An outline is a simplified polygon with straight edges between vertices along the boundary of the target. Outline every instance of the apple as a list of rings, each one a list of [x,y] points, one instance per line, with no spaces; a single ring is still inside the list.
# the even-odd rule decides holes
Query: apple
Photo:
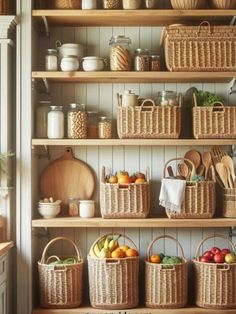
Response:
[[[210,263],[208,262],[210,262],[210,258],[206,256],[201,256],[200,258],[200,262]]]
[[[211,251],[214,255],[218,253],[221,253],[221,250],[217,247],[213,247],[212,246]]]
[[[142,172],[137,172],[136,174],[136,178],[141,178],[146,180],[145,174],[141,173]]]
[[[204,256],[208,257],[211,261],[212,260],[214,256],[214,254],[210,251],[205,251],[203,255]]]
[[[225,259],[224,255],[220,252],[218,253],[216,253],[213,258],[214,262],[217,263],[224,263]]]
[[[236,255],[233,253],[229,253],[225,255],[225,262],[229,264],[234,263],[236,263]]]
[[[225,255],[230,253],[230,250],[227,248],[223,248],[221,251],[222,254]]]

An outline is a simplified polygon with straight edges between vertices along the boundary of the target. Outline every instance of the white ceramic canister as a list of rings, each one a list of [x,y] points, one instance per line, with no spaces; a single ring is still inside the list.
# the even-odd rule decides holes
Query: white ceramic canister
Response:
[[[138,106],[138,97],[140,97],[129,90],[124,90],[122,97],[122,105],[123,107],[134,106]]]
[[[79,62],[78,57],[74,56],[69,55],[71,56],[66,56],[62,57],[60,66],[62,71],[64,72],[73,71],[77,71],[79,68]]]
[[[79,60],[83,57],[84,48],[83,45],[74,43],[68,43],[62,44],[58,39],[56,42],[57,51],[58,49],[60,59],[65,56],[77,56]]]
[[[94,217],[95,213],[95,201],[91,200],[81,200],[79,201],[80,205],[79,207],[80,217],[83,218],[89,218]]]
[[[62,110],[62,106],[52,106],[50,107],[51,109],[49,113],[48,112],[47,131],[47,135],[49,139],[55,139],[64,138],[64,114]]]
[[[93,9],[97,9],[97,0],[82,0],[82,9],[86,9],[89,10]]]
[[[106,60],[104,58],[100,57],[93,56],[90,56],[82,58],[82,67],[84,71],[101,71],[103,70],[105,65],[106,65]]]

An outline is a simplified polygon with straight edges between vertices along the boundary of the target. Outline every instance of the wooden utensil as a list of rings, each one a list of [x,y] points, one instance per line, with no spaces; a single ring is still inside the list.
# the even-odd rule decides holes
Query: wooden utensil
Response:
[[[174,177],[174,173],[172,168],[173,167],[169,166],[167,168],[168,175],[171,177]]]
[[[188,180],[190,175],[190,170],[187,164],[183,162],[184,163],[179,163],[178,166],[178,171],[181,176],[185,179]]]
[[[236,187],[235,184],[235,177],[236,179],[234,169],[234,163],[231,157],[229,156],[224,156],[221,158],[221,162],[225,164],[228,168],[230,172],[230,175],[232,179],[233,185],[233,187]]]
[[[185,154],[184,158],[188,159],[193,162],[193,163],[195,167],[195,169],[197,169],[201,163],[201,155],[198,151],[194,150],[190,150]]]
[[[213,182],[216,182],[216,178],[215,169],[213,165],[211,165],[209,171],[210,169],[211,178]]]
[[[54,161],[45,169],[41,175],[40,180],[40,188],[43,198],[52,196],[55,200],[59,199],[62,200],[62,205],[68,205],[68,198],[72,197],[81,199],[85,200],[91,199],[95,189],[95,178],[93,170],[84,162],[80,160],[73,157],[72,148],[66,148],[64,155],[60,158]]]
[[[216,169],[217,172],[225,188],[229,188],[228,179],[228,174],[226,166],[222,163],[220,162],[215,165]]]
[[[208,172],[212,162],[212,160],[210,152],[204,152],[202,155],[202,162],[205,168],[205,179],[207,179]]]
[[[198,168],[197,172],[199,176],[200,175],[203,176],[205,169],[204,165],[202,163]]]

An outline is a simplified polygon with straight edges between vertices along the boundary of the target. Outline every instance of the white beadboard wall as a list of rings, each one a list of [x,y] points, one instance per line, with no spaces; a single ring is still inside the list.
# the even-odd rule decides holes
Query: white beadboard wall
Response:
[[[228,96],[229,84],[194,84],[190,82],[185,84],[74,84],[50,84],[50,94],[36,93],[35,102],[32,106],[36,106],[38,100],[51,100],[54,105],[64,105],[65,111],[69,103],[76,102],[86,104],[87,110],[96,110],[102,115],[106,115],[113,118],[115,132],[116,128],[116,92],[122,93],[124,89],[131,89],[143,97],[155,98],[157,91],[166,90],[173,90],[184,93],[189,88],[193,86],[219,94],[227,104],[236,104],[236,95]],[[165,163],[171,158],[183,156],[186,151],[192,148],[191,146],[177,147],[154,146],[116,147],[73,147],[74,156],[86,162],[95,170],[97,177],[97,187],[96,202],[99,198],[99,183],[101,166],[105,166],[113,172],[124,169],[130,172],[144,171],[148,165],[151,170],[151,213],[157,215],[164,215],[164,209],[159,207],[158,200],[161,180]],[[78,28],[68,27],[66,28],[50,28],[50,38],[42,37],[37,37],[35,51],[33,55],[33,70],[44,70],[44,57],[47,48],[54,48],[57,39],[64,43],[75,42],[85,45],[85,56],[97,55],[109,58],[109,41],[112,35],[124,34],[132,39],[132,51],[139,47],[151,49],[155,53],[162,53],[159,43],[162,27],[82,27]],[[147,246],[154,237],[166,234],[171,235],[179,240],[188,259],[193,258],[198,242],[208,233],[221,233],[228,234],[229,229],[178,228],[127,228],[122,228],[48,228],[46,237],[34,239],[34,259],[35,272],[37,266],[36,261],[41,255],[43,249],[49,238],[64,235],[74,239],[78,245],[85,259],[91,245],[99,235],[111,232],[124,233],[133,239],[139,250],[142,259],[145,257]],[[35,157],[35,162],[39,177],[43,169],[53,160],[60,157],[66,147],[49,147],[50,160]],[[160,240],[157,244],[157,251],[174,255],[179,253],[175,243]],[[71,253],[72,248],[65,243],[56,243],[53,247],[53,253]],[[34,208],[32,210],[33,217],[38,217],[37,208],[37,202],[40,197],[36,183],[35,190],[37,191],[33,197]],[[202,152],[210,147],[194,147]],[[214,239],[207,242],[206,248],[215,243]],[[216,245],[225,246],[220,239]],[[99,215],[99,207],[96,214]]]

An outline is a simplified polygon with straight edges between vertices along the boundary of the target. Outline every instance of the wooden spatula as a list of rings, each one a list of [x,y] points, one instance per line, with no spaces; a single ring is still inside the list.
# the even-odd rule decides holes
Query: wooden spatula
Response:
[[[234,170],[234,163],[231,157],[229,156],[224,156],[221,158],[221,162],[225,164],[228,168],[230,172],[230,176],[231,176],[233,183],[234,188],[235,186],[235,178],[236,178]]]
[[[207,179],[209,169],[211,165],[212,161],[211,155],[210,152],[204,152],[202,155],[202,162],[205,168],[205,179]]]
[[[216,169],[217,172],[225,188],[229,188],[228,179],[228,174],[227,169],[225,165],[222,163],[220,162],[215,165]]]

